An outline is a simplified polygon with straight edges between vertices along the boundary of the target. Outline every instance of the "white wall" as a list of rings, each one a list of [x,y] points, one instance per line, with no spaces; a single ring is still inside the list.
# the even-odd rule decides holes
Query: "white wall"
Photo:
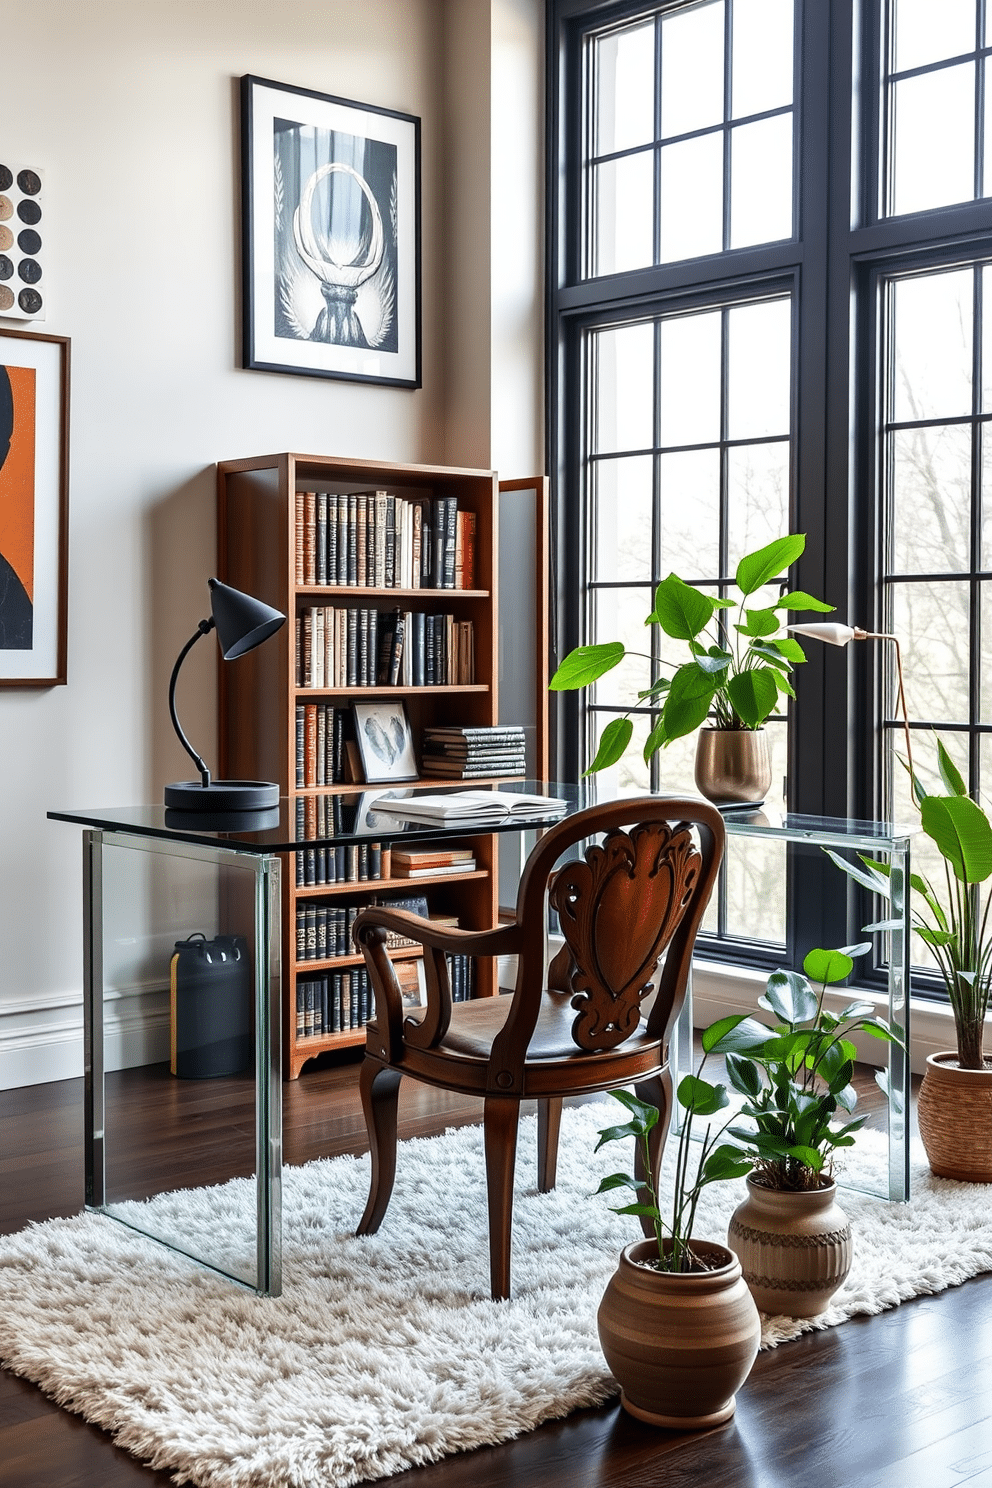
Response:
[[[134,0],[33,0],[30,6],[5,5],[0,148],[10,159],[44,168],[48,320],[36,328],[72,337],[68,687],[0,694],[0,755],[6,766],[0,820],[0,1087],[78,1074],[81,970],[79,830],[45,821],[51,806],[133,804],[157,798],[163,781],[189,772],[171,732],[164,699],[172,660],[206,608],[205,581],[214,564],[214,461],[284,448],[400,461],[437,460],[488,466],[498,454],[507,474],[526,473],[542,465],[539,202],[541,0]],[[239,172],[237,78],[247,72],[421,116],[423,152],[423,389],[414,392],[238,370]],[[183,671],[182,712],[190,732],[214,757],[214,654],[206,644]],[[498,87],[515,89],[513,128],[499,127],[503,155],[492,165],[490,113]],[[509,254],[507,213],[517,210],[522,239]],[[499,193],[499,230],[491,233],[489,200]],[[501,379],[511,367],[515,381],[509,403]]]

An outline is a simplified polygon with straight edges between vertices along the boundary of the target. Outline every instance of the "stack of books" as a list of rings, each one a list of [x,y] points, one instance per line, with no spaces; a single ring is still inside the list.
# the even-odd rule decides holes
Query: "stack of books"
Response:
[[[457,779],[487,778],[522,775],[526,773],[524,729],[519,726],[505,725],[492,727],[429,727],[424,730],[422,768],[424,776]]]
[[[394,846],[391,852],[391,869],[393,878],[414,878],[450,875],[476,871],[476,862],[471,849],[449,849],[438,846],[421,850],[401,849]]]

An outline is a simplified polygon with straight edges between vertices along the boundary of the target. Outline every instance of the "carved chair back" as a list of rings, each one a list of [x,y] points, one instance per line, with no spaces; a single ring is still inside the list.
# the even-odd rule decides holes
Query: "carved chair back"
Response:
[[[493,1049],[492,1067],[515,1074],[522,1068],[546,986],[546,901],[557,911],[568,952],[568,976],[550,979],[570,992],[576,1013],[571,1035],[578,1049],[601,1052],[618,1047],[640,1026],[642,1001],[656,989],[646,1028],[650,1035],[665,1038],[680,1009],[688,977],[695,937],[713,887],[724,848],[724,826],[718,810],[703,801],[679,798],[645,797],[591,807],[559,824],[544,836],[527,861],[517,897],[517,925],[520,937],[515,1001]],[[563,853],[579,841],[606,834],[579,859],[556,868]],[[665,965],[656,977],[662,955]]]

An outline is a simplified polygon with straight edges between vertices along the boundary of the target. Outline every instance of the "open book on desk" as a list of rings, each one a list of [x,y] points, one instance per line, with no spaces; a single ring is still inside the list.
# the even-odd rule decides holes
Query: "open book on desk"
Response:
[[[452,822],[500,821],[510,817],[531,820],[545,820],[559,817],[567,811],[569,803],[565,799],[503,791],[470,790],[455,793],[417,796],[401,799],[383,799],[377,806],[377,813],[415,822],[446,824]]]

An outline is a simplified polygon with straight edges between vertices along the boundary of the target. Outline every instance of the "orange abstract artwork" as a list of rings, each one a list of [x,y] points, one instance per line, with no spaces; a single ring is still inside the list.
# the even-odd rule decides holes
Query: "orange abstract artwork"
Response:
[[[31,649],[33,626],[35,517],[35,438],[36,374],[33,368],[0,365],[0,649]]]

